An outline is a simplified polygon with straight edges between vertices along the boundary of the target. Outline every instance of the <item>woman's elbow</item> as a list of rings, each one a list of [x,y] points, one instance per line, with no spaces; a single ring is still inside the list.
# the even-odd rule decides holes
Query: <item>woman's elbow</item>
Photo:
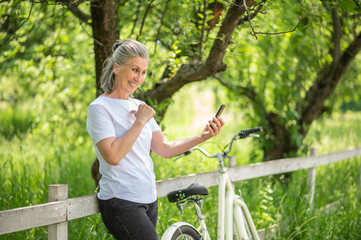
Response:
[[[158,152],[154,151],[157,155],[163,158],[167,159],[171,157],[170,155],[166,153]]]
[[[164,154],[160,156],[166,159],[168,159],[172,157],[172,156],[168,154]]]
[[[109,164],[115,166],[117,166],[123,158],[123,156],[108,156],[104,157],[104,160]]]
[[[155,153],[163,158],[168,159],[172,157],[173,155],[170,154],[169,151],[161,151],[153,150]]]

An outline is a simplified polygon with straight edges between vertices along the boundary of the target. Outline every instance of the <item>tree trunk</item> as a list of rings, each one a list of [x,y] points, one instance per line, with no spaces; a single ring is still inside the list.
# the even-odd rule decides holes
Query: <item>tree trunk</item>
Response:
[[[290,140],[289,132],[287,130],[285,125],[283,124],[284,120],[279,118],[281,117],[274,113],[268,113],[266,118],[268,123],[267,129],[271,132],[272,140],[271,139],[272,144],[271,145],[267,144],[264,145],[264,159],[265,161],[283,158],[285,153],[289,153],[291,151]]]
[[[302,112],[299,124],[301,128],[300,133],[304,136],[306,135],[309,127],[315,119],[319,116],[322,111],[325,102],[334,91],[337,85],[340,81],[343,75],[346,71],[350,64],[354,59],[357,54],[361,49],[361,33],[359,33],[355,39],[342,54],[339,58],[334,58],[333,62],[330,66],[326,65],[320,73],[319,71],[317,78],[307,93],[305,100],[305,104],[303,104]]]
[[[96,77],[96,96],[100,96],[103,92],[100,86],[100,78],[103,67],[103,64],[107,57],[109,57],[112,53],[112,47],[116,40],[119,39],[119,32],[118,25],[119,17],[118,15],[119,1],[113,0],[105,0],[101,1],[91,1],[91,8],[92,24],[94,44],[95,61]],[[96,186],[98,186],[101,175],[99,172],[99,162],[97,158],[92,163],[91,171],[92,177],[94,181]]]
[[[118,25],[119,17],[118,15],[119,1],[111,0],[104,0],[100,1],[91,1],[91,7],[92,25],[94,44],[95,61],[96,77],[96,90],[97,88],[96,97],[103,93],[100,87],[100,78],[103,67],[103,64],[107,57],[109,57],[112,53],[112,47],[116,40],[119,39],[119,30]]]

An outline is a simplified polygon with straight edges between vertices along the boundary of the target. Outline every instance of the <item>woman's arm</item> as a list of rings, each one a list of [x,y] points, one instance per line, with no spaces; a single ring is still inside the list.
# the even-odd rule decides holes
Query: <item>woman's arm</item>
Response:
[[[121,160],[130,151],[141,132],[146,123],[155,115],[155,111],[149,106],[144,104],[140,104],[137,111],[130,111],[136,118],[135,122],[129,130],[121,137],[117,139],[113,137],[106,138],[98,142],[96,145],[100,153],[106,162],[112,165],[118,165]]]
[[[176,155],[180,154],[199,144],[204,142],[213,137],[219,134],[222,127],[223,127],[224,123],[223,119],[219,117],[217,118],[213,117],[213,121],[209,121],[202,133],[193,137],[185,139],[172,141],[168,141],[161,130],[153,132],[152,138],[151,149],[157,154],[165,158],[169,158]]]

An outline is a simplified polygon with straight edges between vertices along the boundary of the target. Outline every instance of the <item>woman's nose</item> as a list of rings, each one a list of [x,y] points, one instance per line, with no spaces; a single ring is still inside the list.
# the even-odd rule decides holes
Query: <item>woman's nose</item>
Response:
[[[140,73],[135,73],[134,76],[136,77],[133,77],[137,80],[141,79],[140,78]]]
[[[138,73],[136,77],[138,79],[136,80],[143,81],[145,79],[145,75],[140,73]]]

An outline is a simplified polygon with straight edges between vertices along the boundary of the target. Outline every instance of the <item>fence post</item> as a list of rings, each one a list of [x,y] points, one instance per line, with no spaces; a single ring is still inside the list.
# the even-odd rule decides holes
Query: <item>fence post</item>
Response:
[[[228,168],[233,167],[237,166],[236,165],[236,157],[234,156],[230,156],[228,160],[229,161],[228,164]]]
[[[315,192],[316,174],[316,167],[315,167],[308,169],[308,174],[307,183],[309,198],[309,204],[312,211],[313,208],[313,203]],[[310,156],[317,156],[317,149],[315,148],[311,148],[310,151]]]
[[[48,226],[48,240],[67,240],[68,238],[68,223],[67,221],[55,224],[53,224]],[[68,198],[68,185],[66,184],[55,184],[53,185],[49,185],[48,188],[48,202],[58,201],[65,200]]]

